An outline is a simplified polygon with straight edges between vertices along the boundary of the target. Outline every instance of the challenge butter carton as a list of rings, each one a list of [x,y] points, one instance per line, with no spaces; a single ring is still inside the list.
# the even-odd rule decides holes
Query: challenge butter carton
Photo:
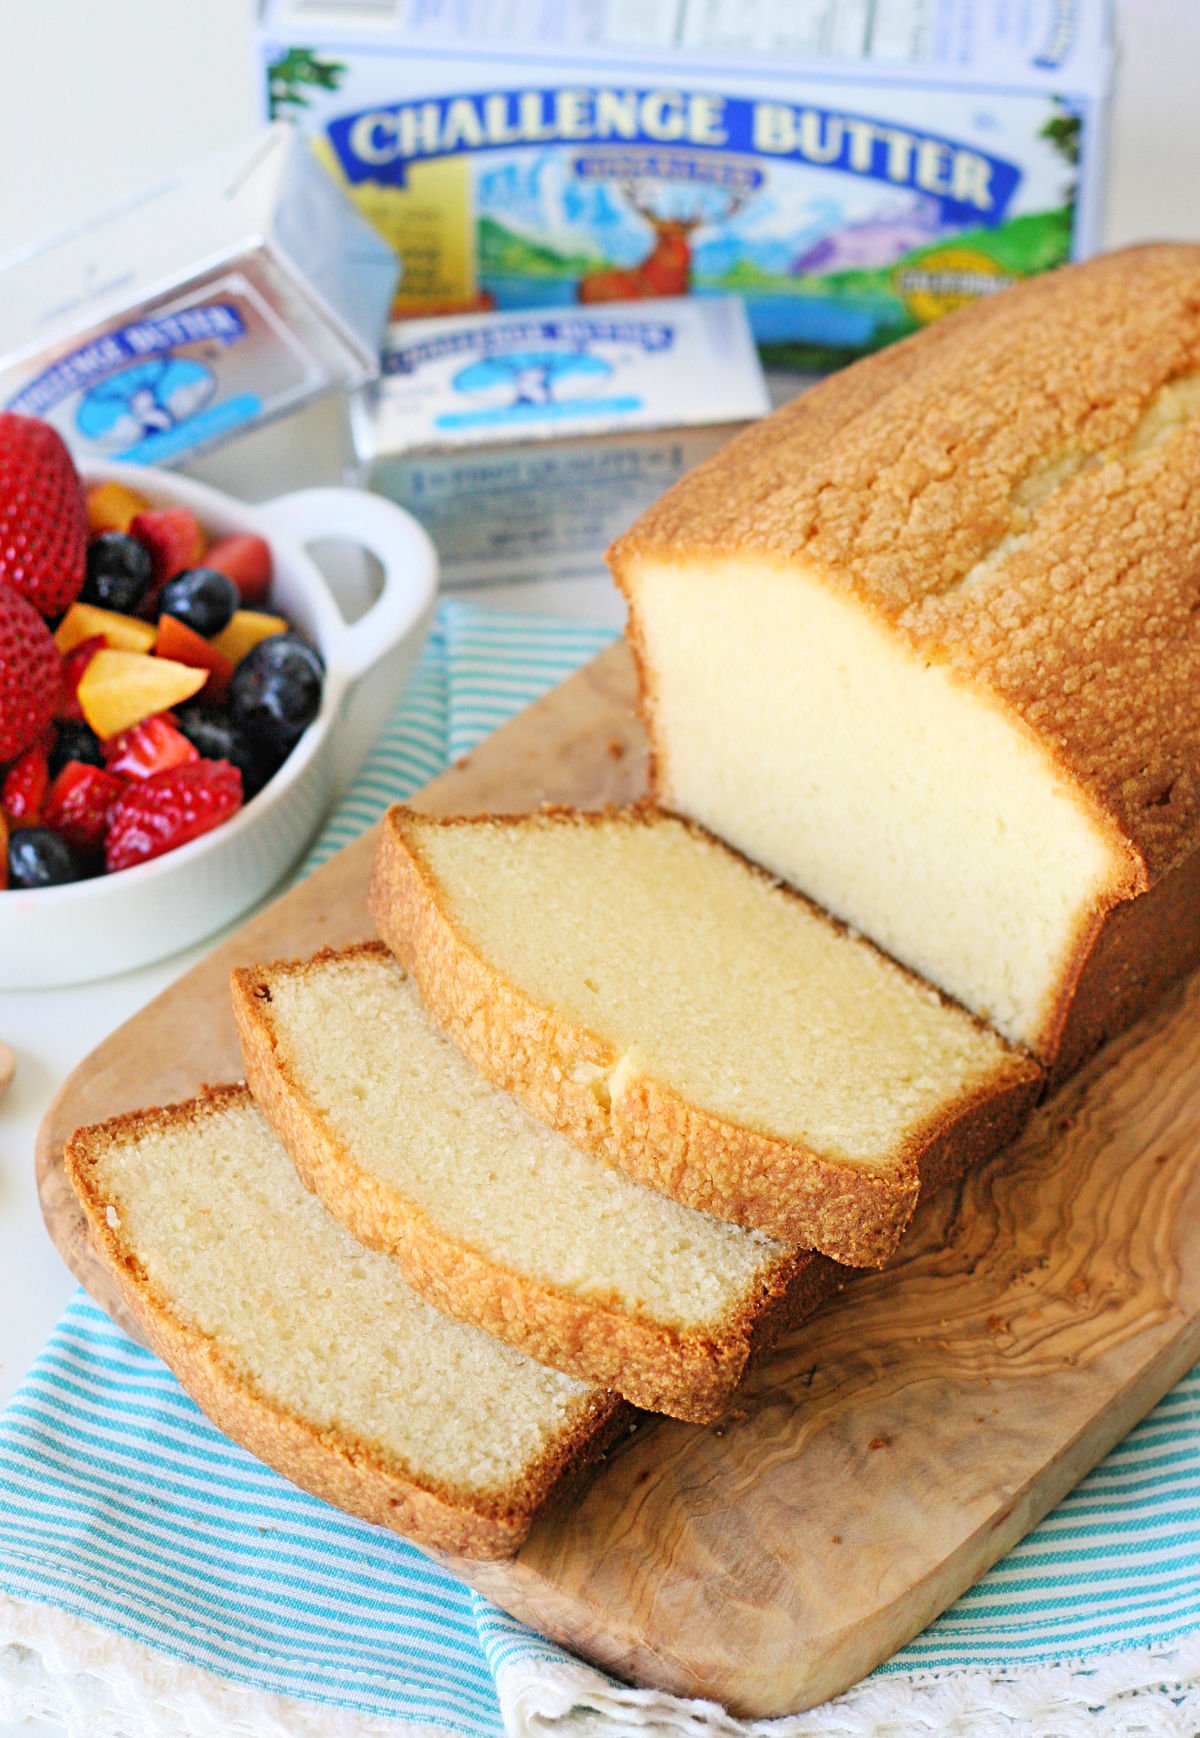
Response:
[[[1107,0],[554,0],[261,0],[257,48],[264,107],[298,121],[324,164],[403,257],[399,314],[605,303],[694,292],[742,294],[759,344],[775,347],[773,359],[820,366],[872,349],[965,302],[1093,249],[1097,238],[1112,58]]]
[[[766,387],[741,302],[726,297],[404,321],[392,325],[385,342],[381,380],[355,406],[356,442],[366,480],[422,521],[438,549],[447,586],[602,572],[606,545],[683,473],[712,453],[730,434],[770,409]]]
[[[395,255],[314,163],[292,129],[280,124],[254,140],[203,159],[68,231],[0,260],[0,407],[50,420],[79,457],[153,464],[178,464],[334,390],[354,388],[378,372],[378,345],[400,269]]]

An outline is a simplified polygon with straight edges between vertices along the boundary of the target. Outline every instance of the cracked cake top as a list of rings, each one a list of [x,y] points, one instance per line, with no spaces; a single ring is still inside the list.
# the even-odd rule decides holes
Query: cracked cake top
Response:
[[[1003,701],[1134,847],[1130,890],[1157,878],[1194,844],[1200,814],[1200,245],[1161,244],[1118,252],[1035,279],[961,312],[820,384],[736,439],[664,495],[613,548],[616,576],[641,560],[745,562],[803,568],[879,616],[920,654]]]

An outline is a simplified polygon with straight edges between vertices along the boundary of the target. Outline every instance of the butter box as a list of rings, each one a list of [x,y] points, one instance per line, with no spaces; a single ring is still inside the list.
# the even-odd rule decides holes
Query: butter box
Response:
[[[71,230],[0,260],[0,406],[53,422],[78,456],[172,465],[294,409],[330,390],[354,388],[378,372],[378,345],[400,269],[395,254],[319,168],[292,129],[281,122],[249,144],[207,158]]]
[[[972,299],[1091,250],[1097,245],[1113,60],[1109,0],[555,0],[258,0],[257,73],[266,110],[295,117],[325,165],[405,261],[398,312],[544,307],[700,292],[741,294],[770,360],[822,367],[875,348]]]
[[[685,471],[712,453],[732,432],[769,409],[767,392],[743,307],[727,297],[395,322],[388,331],[380,381],[356,402],[354,420],[358,456],[368,485],[406,507],[425,525],[439,551],[443,581],[448,586],[532,578],[587,575],[601,571],[607,544]]]

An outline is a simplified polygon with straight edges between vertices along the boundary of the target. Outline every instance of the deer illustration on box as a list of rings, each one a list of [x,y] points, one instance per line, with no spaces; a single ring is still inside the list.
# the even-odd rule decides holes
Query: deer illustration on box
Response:
[[[691,290],[693,233],[703,227],[728,223],[744,205],[751,189],[727,190],[722,211],[702,210],[686,216],[659,214],[648,205],[636,179],[625,179],[619,187],[630,208],[648,224],[654,235],[654,246],[642,261],[630,268],[607,268],[584,275],[579,281],[578,298],[581,303],[599,303],[683,295]]]

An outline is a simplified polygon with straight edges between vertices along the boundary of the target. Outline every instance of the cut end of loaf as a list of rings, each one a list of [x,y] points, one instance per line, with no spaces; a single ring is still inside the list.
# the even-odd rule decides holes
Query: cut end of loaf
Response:
[[[1099,979],[1088,964],[1119,915],[1198,849],[1200,826],[1195,504],[1200,469],[1200,246],[1156,243],[1061,268],[979,302],[821,383],[748,430],[673,487],[614,546],[609,560],[627,598],[659,802],[714,828],[1058,1070],[1118,1025],[1096,998],[1097,984],[1136,978],[1161,987],[1177,970],[1171,956],[1110,958]],[[1138,1005],[1118,988],[1112,1009]]]
[[[899,640],[882,619],[808,567],[747,559],[627,560],[621,572],[638,634],[658,799],[724,837],[970,1009],[1010,1040],[1043,1054],[1051,1048],[1061,1019],[1062,984],[1072,982],[1095,927],[1130,881],[1129,852],[1029,730],[944,664]],[[712,647],[723,648],[715,674]]]
[[[468,1556],[503,1557],[519,1547],[537,1510],[567,1470],[601,1449],[624,1420],[616,1398],[542,1368],[479,1331],[441,1316],[406,1287],[391,1259],[363,1250],[302,1188],[287,1156],[244,1088],[224,1088],[183,1105],[135,1113],[76,1133],[66,1147],[67,1168],[97,1247],[149,1341],[220,1428],[298,1485],[364,1518],[403,1533],[418,1543]]]
[[[678,1200],[856,1265],[880,1265],[894,1246],[915,1205],[922,1153],[948,1129],[1005,1100],[1017,1121],[1031,1099],[1038,1070],[977,1023],[700,830],[651,810],[437,821],[399,808],[387,816],[373,883],[372,910],[381,933],[415,974],[427,1004],[484,1073],[526,1099],[537,1115]]]

